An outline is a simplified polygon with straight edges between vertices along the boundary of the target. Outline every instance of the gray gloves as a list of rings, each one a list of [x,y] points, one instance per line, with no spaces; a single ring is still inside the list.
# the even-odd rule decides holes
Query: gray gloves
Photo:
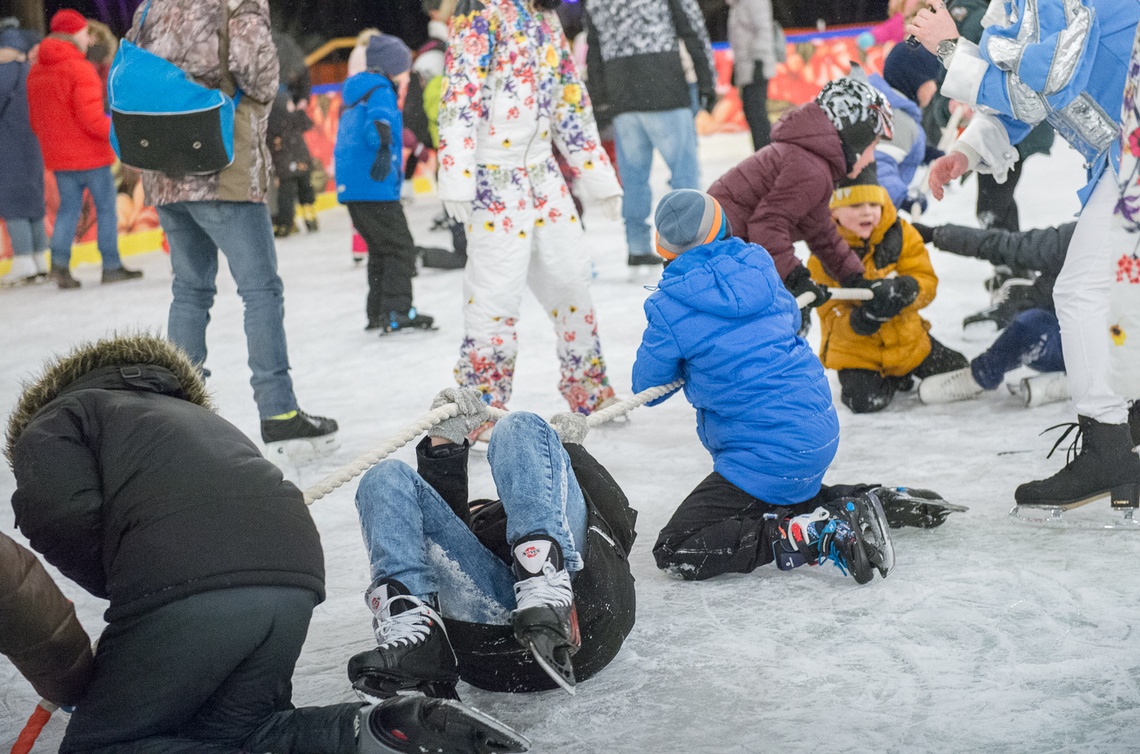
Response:
[[[435,397],[431,405],[432,410],[449,403],[455,403],[460,407],[457,416],[446,419],[429,430],[428,436],[443,438],[453,443],[461,445],[473,431],[490,418],[488,407],[479,391],[472,388],[456,388],[443,389]]]
[[[550,419],[549,423],[556,432],[563,444],[582,444],[589,430],[589,426],[585,415],[568,412],[562,412],[555,415]]]

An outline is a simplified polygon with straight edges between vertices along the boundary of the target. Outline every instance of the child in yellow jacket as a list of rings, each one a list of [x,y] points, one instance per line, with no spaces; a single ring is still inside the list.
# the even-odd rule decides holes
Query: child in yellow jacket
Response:
[[[921,236],[909,223],[899,217],[885,189],[878,184],[874,163],[853,179],[841,181],[829,204],[840,234],[863,261],[867,286],[873,290],[886,287],[888,294],[867,302],[827,301],[817,309],[821,324],[821,360],[825,367],[838,370],[842,402],[856,413],[876,412],[888,407],[896,391],[911,389],[914,377],[923,378],[965,367],[969,360],[929,336],[930,325],[918,312],[935,298],[937,279]],[[839,286],[825,271],[814,256],[807,265],[814,280],[827,286]]]

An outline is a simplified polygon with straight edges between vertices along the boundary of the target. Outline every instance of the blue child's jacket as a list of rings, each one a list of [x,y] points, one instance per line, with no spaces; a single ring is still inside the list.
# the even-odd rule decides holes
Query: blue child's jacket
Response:
[[[343,88],[343,109],[340,117],[334,155],[338,201],[399,201],[403,179],[403,125],[394,86],[388,78],[380,74],[365,71],[346,79]]]
[[[769,254],[760,246],[731,238],[685,251],[665,269],[658,290],[644,303],[648,322],[633,370],[633,387],[635,392],[683,378],[685,395],[697,410],[698,438],[713,456],[715,470],[736,486],[766,502],[782,506],[803,502],[815,495],[838,446],[839,428],[825,371],[806,341],[796,334],[801,318],[795,300],[781,282]]]

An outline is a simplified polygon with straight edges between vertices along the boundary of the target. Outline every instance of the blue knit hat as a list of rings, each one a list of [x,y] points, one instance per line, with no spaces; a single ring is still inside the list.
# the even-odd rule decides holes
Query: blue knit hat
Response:
[[[731,233],[730,226],[721,206],[712,196],[700,191],[689,189],[671,191],[659,202],[655,215],[655,223],[657,230],[656,253],[667,260],[672,260],[689,249],[728,237]]]
[[[365,54],[366,66],[368,70],[393,78],[409,70],[412,63],[412,54],[407,45],[400,38],[386,34],[379,34],[370,38]]]

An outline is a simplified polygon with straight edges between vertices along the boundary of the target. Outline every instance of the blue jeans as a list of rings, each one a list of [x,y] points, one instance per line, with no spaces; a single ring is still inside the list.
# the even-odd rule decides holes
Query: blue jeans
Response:
[[[1023,365],[1041,372],[1054,372],[1065,371],[1058,320],[1054,313],[1044,309],[1031,309],[1020,313],[987,350],[972,361],[971,371],[978,384],[986,389],[994,389],[998,387],[1007,372]]]
[[[28,255],[49,249],[49,242],[46,232],[43,217],[35,219],[21,218],[8,218],[4,220],[13,249],[14,255]]]
[[[51,262],[53,267],[70,267],[71,252],[83,205],[83,192],[85,188],[90,192],[95,207],[97,226],[97,244],[104,270],[114,270],[122,266],[118,248],[116,193],[112,172],[110,166],[88,170],[78,171],[54,171],[60,197],[60,204],[53,230],[51,245]]]
[[[373,579],[394,578],[406,586],[410,592],[424,599],[438,594],[443,616],[469,622],[503,625],[509,623],[509,614],[516,606],[513,587],[515,582],[510,566],[486,548],[432,487],[407,464],[390,458],[365,473],[358,488],[356,500]],[[574,573],[583,568],[581,550],[585,543],[587,514],[584,498],[571,467],[570,461],[555,432],[537,415],[517,411],[497,421],[488,450],[488,462],[507,517],[507,539],[512,544],[529,534],[543,533],[557,540],[562,548],[567,571]]]
[[[622,214],[625,222],[628,251],[634,255],[652,255],[655,247],[647,220],[652,212],[652,193],[649,182],[654,149],[660,152],[671,172],[670,185],[672,189],[700,189],[700,170],[695,126],[692,111],[686,107],[672,110],[653,112],[626,112],[615,117],[614,123],[618,165],[624,190]]]
[[[283,284],[277,273],[277,255],[269,213],[264,203],[204,201],[174,203],[157,207],[160,223],[168,238],[174,275],[167,333],[169,340],[184,350],[195,364],[201,366],[207,358],[206,330],[215,296],[219,249],[224,253],[244,306],[244,324],[254,397],[263,420],[298,408],[290,375],[284,324]]]

